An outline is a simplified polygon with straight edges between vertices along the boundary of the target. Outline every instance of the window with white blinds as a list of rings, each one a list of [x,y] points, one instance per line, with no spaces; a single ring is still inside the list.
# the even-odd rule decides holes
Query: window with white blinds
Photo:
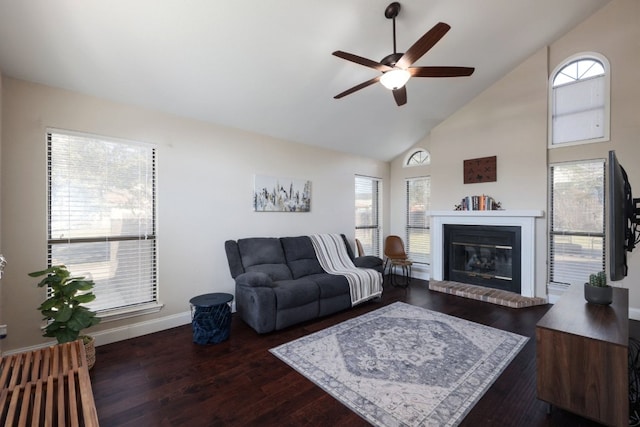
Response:
[[[606,58],[593,54],[589,56],[580,56],[571,58],[557,69],[550,77],[550,147],[571,144],[603,141],[609,139],[609,79],[608,64]]]
[[[360,176],[355,176],[355,238],[359,239],[362,245],[366,255],[371,255],[380,256],[380,189],[381,183],[379,179],[370,177]]]
[[[405,250],[411,260],[415,263],[422,263],[426,264],[430,262],[430,249],[431,245],[430,238],[430,225],[427,213],[430,209],[430,177],[406,179],[406,227]]]
[[[605,241],[604,190],[605,164],[603,159],[575,162],[554,164],[550,166],[550,247],[549,278],[551,283],[562,284],[581,284],[587,282],[589,274],[605,270]]]
[[[86,305],[104,316],[115,313],[144,310],[157,305],[156,227],[155,164],[155,150],[153,146],[64,131],[49,131],[48,136],[48,235],[49,265],[66,264],[73,275],[86,276],[94,279],[96,300]]]

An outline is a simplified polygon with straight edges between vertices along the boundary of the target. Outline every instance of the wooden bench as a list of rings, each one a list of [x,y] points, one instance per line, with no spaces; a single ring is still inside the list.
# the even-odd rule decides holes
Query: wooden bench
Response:
[[[42,349],[3,357],[0,361],[0,424],[8,426],[99,426],[86,359],[85,349],[82,340],[58,345]]]

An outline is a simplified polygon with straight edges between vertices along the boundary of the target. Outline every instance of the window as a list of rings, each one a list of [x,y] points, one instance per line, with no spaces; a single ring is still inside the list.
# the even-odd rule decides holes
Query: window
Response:
[[[380,206],[380,180],[375,178],[360,176],[355,176],[355,237],[361,242],[366,255],[371,255],[380,256],[380,216],[379,212]]]
[[[429,264],[430,260],[430,225],[427,213],[430,209],[430,177],[420,177],[406,180],[406,229],[405,250],[411,260],[415,263]]]
[[[577,55],[570,58],[554,70],[550,77],[549,110],[550,118],[549,135],[550,147],[564,146],[582,143],[608,141],[609,137],[609,85],[610,77],[608,61],[603,56],[594,53]]]
[[[153,146],[64,131],[49,131],[48,136],[48,243],[49,265],[65,264],[74,275],[89,276],[95,281],[96,300],[87,305],[104,317],[122,315],[132,312],[146,312],[158,309],[157,299],[156,246],[155,150]]]
[[[580,284],[588,281],[589,274],[605,270],[604,226],[604,159],[550,165],[550,224],[549,277],[551,283],[564,284]]]
[[[430,155],[428,151],[424,149],[419,149],[410,153],[405,160],[404,166],[407,167],[417,166],[430,164]]]

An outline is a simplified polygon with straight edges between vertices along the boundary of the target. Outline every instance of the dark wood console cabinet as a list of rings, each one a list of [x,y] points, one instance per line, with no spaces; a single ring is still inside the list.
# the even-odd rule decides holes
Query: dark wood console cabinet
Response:
[[[628,341],[629,337],[628,302],[628,289],[614,287],[613,302],[610,306],[590,304],[585,301],[582,286],[572,285],[536,325],[537,397],[550,404],[607,425],[628,426]]]

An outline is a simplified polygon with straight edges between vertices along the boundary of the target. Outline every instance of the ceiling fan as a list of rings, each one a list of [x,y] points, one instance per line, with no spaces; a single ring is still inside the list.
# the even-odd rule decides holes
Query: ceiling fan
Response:
[[[393,2],[385,10],[385,17],[393,20],[393,53],[385,57],[379,62],[342,51],[334,51],[333,55],[352,62],[381,71],[381,75],[359,84],[335,96],[334,99],[339,99],[371,85],[379,81],[388,89],[392,90],[394,98],[399,107],[407,103],[406,83],[412,77],[452,77],[469,76],[476,70],[471,67],[439,66],[431,66],[415,67],[411,65],[418,60],[438,42],[451,28],[448,24],[442,22],[438,23],[413,44],[405,53],[396,53],[396,41],[395,20],[402,6],[397,2]]]

